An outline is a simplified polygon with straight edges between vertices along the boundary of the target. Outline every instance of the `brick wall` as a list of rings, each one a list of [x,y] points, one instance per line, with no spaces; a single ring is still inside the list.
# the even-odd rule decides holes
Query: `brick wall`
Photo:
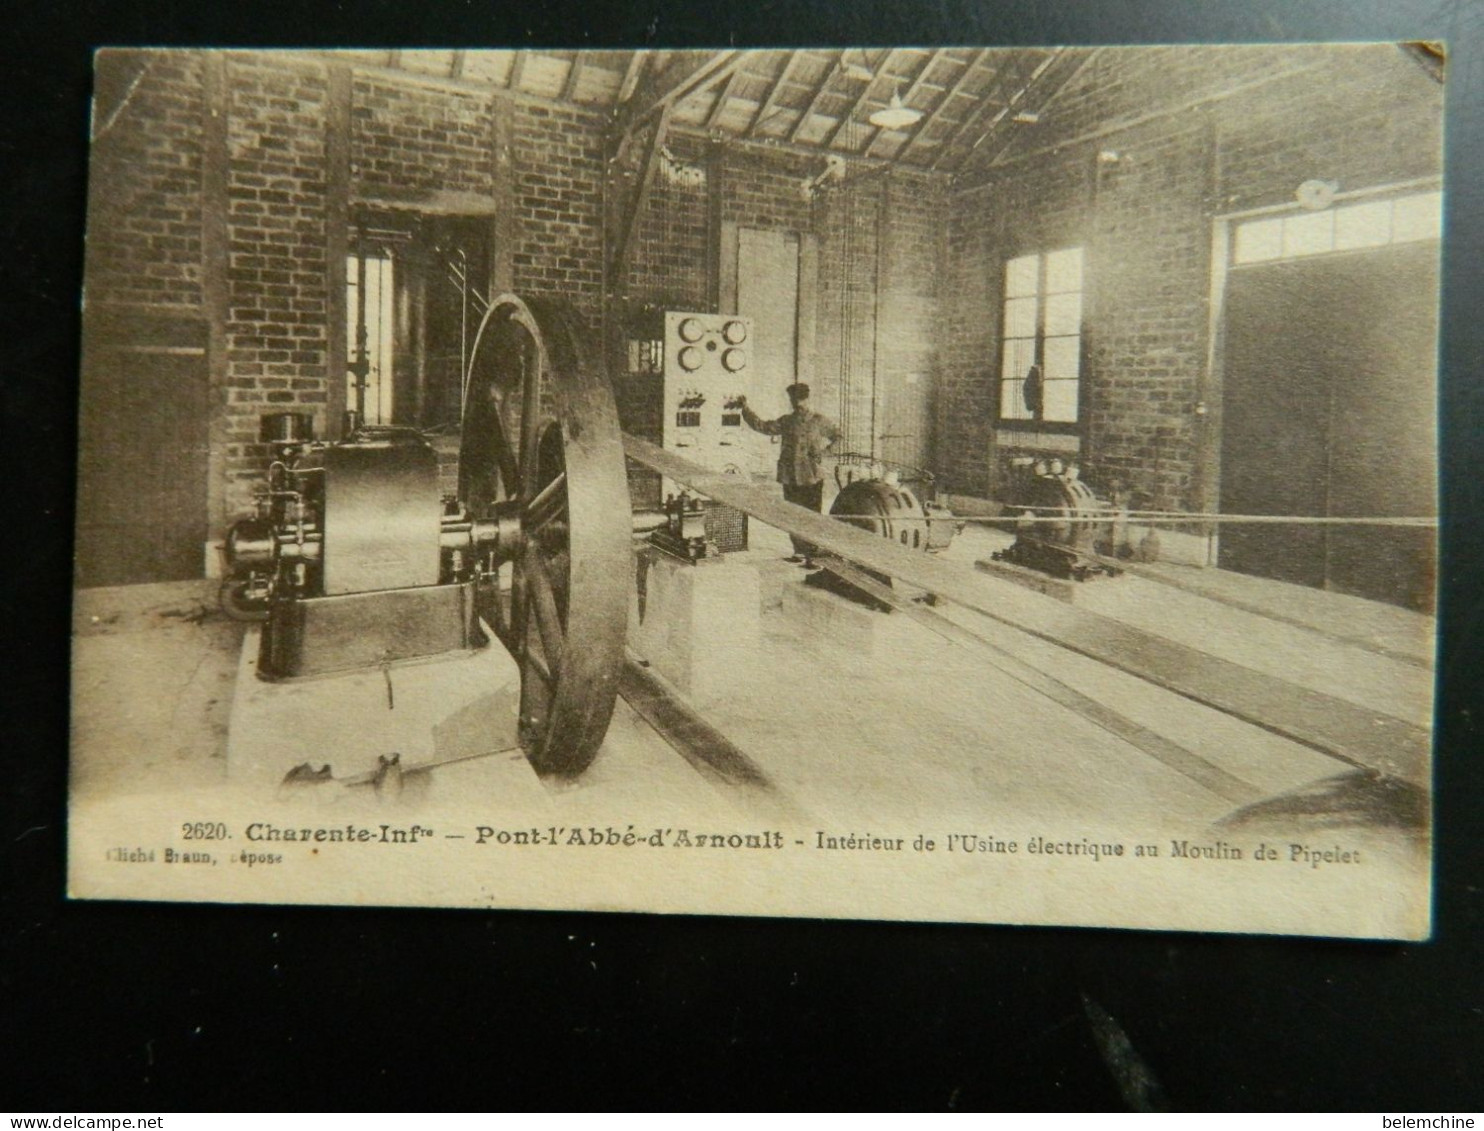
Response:
[[[722,220],[748,227],[803,232],[814,230],[814,208],[801,192],[801,184],[820,170],[819,160],[781,151],[771,152],[760,147],[732,147],[725,151],[723,157],[724,195],[721,204]]]
[[[869,390],[874,382],[879,414],[916,421],[916,452],[958,492],[991,493],[1002,262],[1009,255],[1073,244],[1087,248],[1085,458],[1098,475],[1124,477],[1154,506],[1200,506],[1199,459],[1211,443],[1194,411],[1206,364],[1211,223],[1215,215],[1289,200],[1298,181],[1321,175],[1350,189],[1437,173],[1439,92],[1416,65],[1389,46],[1348,51],[1260,48],[1101,52],[1010,152],[1002,171],[947,186],[940,177],[850,169],[849,183],[807,200],[800,186],[821,169],[818,159],[751,146],[730,146],[716,158],[706,143],[673,136],[670,148],[678,167],[704,167],[703,178],[658,173],[630,257],[628,303],[708,308],[720,222],[812,234],[819,251],[814,375],[820,407],[851,416],[851,446],[869,447]],[[326,412],[342,373],[333,373],[329,63],[318,57],[233,52],[227,57],[225,353],[210,360],[225,401],[221,480],[211,488],[239,507],[267,458],[256,438],[258,414],[280,407]],[[123,91],[135,61],[150,63],[96,151],[87,280],[89,300],[203,310],[204,66],[200,54],[159,52],[116,59]],[[603,310],[603,117],[522,100],[511,105],[512,271],[517,291],[570,298],[596,330]],[[361,73],[351,87],[350,199],[495,198],[494,96],[396,83]],[[651,411],[642,389],[619,388],[628,426]],[[1102,149],[1118,151],[1118,162],[1098,161]]]
[[[626,295],[642,304],[677,310],[710,310],[712,305],[709,265],[713,254],[712,242],[720,235],[711,231],[711,200],[718,187],[704,144],[685,137],[671,137],[665,147],[670,157],[661,157],[635,231],[628,265]],[[724,171],[719,182],[724,193],[731,186]]]
[[[100,89],[109,87],[110,100],[99,105],[107,116],[94,122],[86,269],[87,296],[90,302],[199,305],[201,301],[202,144],[204,109],[201,58],[192,53],[100,52],[97,66]]]
[[[937,362],[936,303],[946,201],[943,178],[900,173],[888,177],[853,166],[846,183],[808,197],[802,187],[822,170],[821,159],[760,147],[730,146],[715,152],[704,142],[676,135],[666,145],[671,157],[657,171],[635,235],[622,311],[713,308],[711,270],[722,235],[715,225],[780,230],[813,237],[817,248],[816,331],[812,355],[815,406],[850,427],[845,447],[868,452],[871,447],[871,397],[874,390],[881,412],[902,411],[911,417],[911,439],[886,452],[878,441],[877,453],[931,464],[932,431],[930,393]],[[658,435],[660,390],[657,378],[615,377],[623,426],[642,435]],[[885,249],[884,289],[878,299],[878,244]],[[892,430],[882,417],[877,432]]]
[[[883,179],[883,197],[887,211],[881,279],[885,285],[878,304],[881,321],[878,356],[878,385],[887,419],[877,443],[877,454],[938,473],[938,440],[940,404],[936,392],[939,379],[941,340],[938,321],[946,235],[946,179],[903,171]]]
[[[1315,176],[1338,181],[1346,191],[1440,173],[1440,92],[1418,66],[1389,44],[1348,49],[1255,47],[1102,51],[1023,134],[997,176],[972,175],[953,193],[943,307],[944,462],[953,490],[990,496],[995,489],[994,425],[1003,262],[1010,256],[1070,245],[1086,248],[1084,351],[1086,475],[1102,487],[1122,479],[1147,506],[1203,508],[1213,505],[1215,483],[1201,478],[1201,464],[1217,441],[1196,409],[1207,376],[1212,223],[1219,214],[1291,202],[1298,183]]]
[[[226,384],[228,390],[226,463],[228,510],[247,508],[271,452],[257,441],[259,416],[268,411],[316,412],[323,427],[328,391],[328,293],[325,112],[328,89],[324,73],[259,57],[232,57],[227,64],[227,261]]]
[[[359,73],[353,81],[351,121],[352,176],[360,194],[410,198],[448,192],[489,195],[493,169],[489,98],[470,92],[415,88]]]
[[[596,114],[518,102],[514,117],[515,192],[517,245],[514,256],[515,287],[518,293],[565,297],[575,303],[594,328],[600,319],[604,275],[602,229],[603,187],[602,119]]]
[[[244,509],[264,471],[269,450],[257,442],[259,415],[278,410],[313,411],[323,427],[343,373],[331,373],[331,286],[330,62],[310,56],[233,51],[224,58],[226,100],[224,353],[210,359],[214,383],[223,389],[221,477],[211,488],[226,515]],[[127,103],[95,150],[86,284],[90,304],[123,303],[188,307],[205,320],[203,230],[206,99],[203,57],[197,52],[120,52],[99,67],[114,66],[120,94],[141,73]],[[521,102],[513,106],[513,279],[517,292],[571,298],[595,329],[602,303],[602,119],[594,114]],[[426,89],[357,72],[351,87],[348,202],[436,203],[441,211],[457,210],[459,200],[492,201],[495,193],[493,96],[450,89]]]

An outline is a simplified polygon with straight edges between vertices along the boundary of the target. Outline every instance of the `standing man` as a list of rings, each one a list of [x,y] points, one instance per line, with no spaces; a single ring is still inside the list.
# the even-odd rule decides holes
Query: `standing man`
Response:
[[[776,478],[782,484],[784,500],[821,513],[824,481],[822,462],[827,451],[841,436],[836,424],[809,408],[810,387],[806,384],[796,382],[786,389],[794,411],[775,420],[766,421],[757,416],[742,397],[741,408],[744,420],[754,431],[782,437]],[[810,557],[814,551],[813,545],[791,534],[794,552],[789,561],[811,567]]]

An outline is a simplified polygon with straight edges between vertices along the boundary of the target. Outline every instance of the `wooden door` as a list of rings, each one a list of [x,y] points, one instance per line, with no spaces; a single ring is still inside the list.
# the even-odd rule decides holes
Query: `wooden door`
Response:
[[[187,326],[170,345],[139,344],[96,335],[85,348],[80,423],[76,565],[75,584],[85,587],[191,579],[204,576],[207,535],[209,389],[205,347],[180,343],[205,334]]]
[[[1436,354],[1438,287],[1437,244],[1423,243],[1241,269],[1232,273],[1228,284],[1221,471],[1222,513],[1342,517],[1436,514]],[[1220,562],[1223,568],[1317,586],[1421,609],[1431,608],[1436,558],[1431,531],[1367,526],[1231,526],[1221,529]]]

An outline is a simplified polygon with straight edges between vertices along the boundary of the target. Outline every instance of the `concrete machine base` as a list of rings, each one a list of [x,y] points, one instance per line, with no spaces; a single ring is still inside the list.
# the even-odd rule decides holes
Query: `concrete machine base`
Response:
[[[903,656],[909,652],[908,643],[922,632],[903,616],[870,608],[841,595],[801,583],[793,583],[782,588],[781,613],[802,629],[801,639],[808,646],[834,645],[863,656],[886,659]]]
[[[643,598],[630,620],[630,648],[694,705],[702,706],[724,700],[740,681],[747,681],[757,669],[761,647],[760,592],[756,567],[726,558],[690,564],[653,547],[645,547],[636,554]]]
[[[518,750],[517,723],[520,684],[517,663],[496,642],[479,649],[319,677],[270,681],[258,677],[260,631],[254,627],[245,634],[233,702],[227,748],[228,780],[254,788],[277,789],[291,770],[307,762],[315,772],[328,763],[336,780],[375,774],[382,760],[400,754],[400,768]],[[528,790],[536,779],[523,758],[500,757],[483,760],[499,766],[499,775],[520,778]],[[429,790],[452,780],[448,775],[418,774]]]

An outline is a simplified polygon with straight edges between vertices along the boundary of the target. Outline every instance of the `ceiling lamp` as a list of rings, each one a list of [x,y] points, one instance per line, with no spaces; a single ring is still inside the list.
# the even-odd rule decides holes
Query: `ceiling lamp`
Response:
[[[901,99],[898,87],[893,93],[889,105],[870,114],[868,119],[871,124],[886,130],[900,130],[916,123],[924,116],[922,111],[905,106]]]

